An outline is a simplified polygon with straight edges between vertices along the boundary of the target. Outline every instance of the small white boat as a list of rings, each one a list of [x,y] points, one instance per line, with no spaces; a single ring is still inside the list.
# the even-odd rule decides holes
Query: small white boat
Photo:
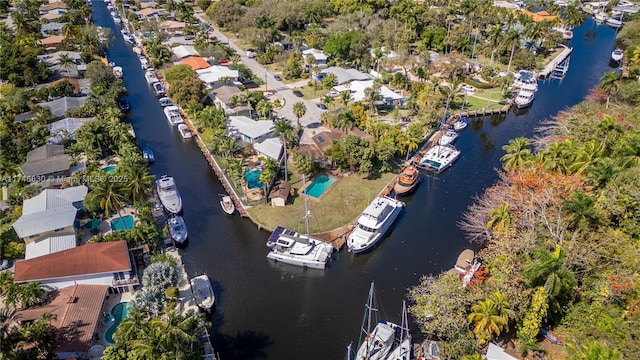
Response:
[[[420,168],[438,173],[442,172],[453,164],[460,154],[460,151],[450,145],[435,145],[434,147],[428,150],[417,165]]]
[[[188,139],[192,137],[192,135],[191,131],[186,124],[182,123],[180,124],[178,124],[178,130],[183,138],[186,139]]]
[[[520,76],[516,76],[516,79],[513,84],[513,87],[519,89],[525,87],[528,89],[534,89],[536,92],[538,88],[537,80],[534,76],[532,72],[524,70],[519,71]]]
[[[143,158],[147,163],[152,164],[155,162],[155,157],[153,151],[149,148],[143,148],[142,150],[142,154]]]
[[[603,12],[598,12],[594,14],[594,17],[595,21],[600,23],[604,22],[608,20],[608,16]]]
[[[155,82],[151,84],[151,85],[156,96],[164,96],[165,94],[165,86],[160,82]]]
[[[159,102],[162,107],[173,106],[174,104],[171,98],[167,97],[164,97],[159,99]]]
[[[458,134],[456,131],[452,130],[447,130],[438,140],[438,144],[441,145],[446,145],[451,144],[458,138]]]
[[[531,105],[533,101],[535,96],[535,92],[530,90],[522,89],[521,89],[514,100],[514,105],[519,109],[525,108]]]
[[[113,69],[113,72],[116,78],[122,78],[123,76],[123,68],[119,66],[115,66],[111,69]]]
[[[215,296],[209,279],[207,275],[203,274],[195,277],[190,280],[191,291],[192,291],[196,304],[205,311],[210,312],[215,302]]]
[[[161,202],[164,208],[170,213],[174,214],[178,214],[182,212],[182,204],[181,197],[176,186],[174,178],[164,174],[161,178],[156,181],[157,192]]]
[[[169,231],[171,237],[174,242],[178,244],[183,244],[187,240],[188,234],[186,225],[183,218],[180,216],[174,216],[169,218],[167,222],[168,223]]]
[[[219,194],[219,200],[221,207],[226,214],[231,215],[235,212],[235,206],[230,196],[223,194]]]
[[[611,54],[611,62],[615,64],[620,65],[621,62],[624,56],[624,52],[622,49],[618,48],[616,48]]]
[[[365,209],[359,218],[356,227],[349,236],[347,242],[348,250],[354,253],[362,253],[372,248],[381,240],[397,218],[405,204],[402,201],[384,196],[386,197],[376,197]]]
[[[158,79],[154,69],[152,68],[147,68],[145,72],[145,78],[148,83],[151,84],[158,82],[159,82],[159,79]]]
[[[463,130],[468,126],[467,117],[460,117],[453,125],[453,129],[456,131],[461,131]]]
[[[179,124],[183,124],[184,120],[180,112],[178,107],[174,105],[170,106],[166,106],[163,110],[168,121],[172,126],[178,126]]]
[[[614,17],[606,19],[605,24],[611,27],[618,28],[622,26],[623,26],[623,22],[618,18],[612,18]]]
[[[284,228],[278,225],[267,241],[267,246],[271,249],[267,256],[267,258],[275,261],[306,268],[319,269],[325,269],[333,251],[333,246],[329,243],[318,240],[313,238],[308,235],[303,235]]]

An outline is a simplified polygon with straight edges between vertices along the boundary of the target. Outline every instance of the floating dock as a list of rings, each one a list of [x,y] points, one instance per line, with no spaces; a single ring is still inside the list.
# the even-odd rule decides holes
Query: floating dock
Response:
[[[572,54],[573,48],[570,48],[563,45],[564,48],[560,54],[559,54],[551,61],[538,73],[538,79],[547,79],[552,72],[563,62]]]

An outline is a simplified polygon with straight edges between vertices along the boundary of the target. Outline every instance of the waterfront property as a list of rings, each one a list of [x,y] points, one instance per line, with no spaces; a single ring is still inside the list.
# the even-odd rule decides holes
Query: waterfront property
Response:
[[[102,171],[106,173],[107,174],[111,174],[115,173],[117,166],[115,165],[110,165],[103,168],[102,167]]]
[[[303,191],[307,195],[316,199],[320,199],[324,193],[330,189],[336,181],[336,178],[331,177],[324,175],[320,175],[314,179],[312,183],[307,186]]]
[[[130,309],[128,302],[121,302],[113,306],[113,307],[110,311],[110,317],[107,319],[111,325],[110,326],[105,333],[104,338],[105,342],[109,344],[114,344],[115,340],[113,339],[113,335],[117,329],[122,320],[126,318]]]
[[[134,228],[134,226],[135,220],[133,215],[126,215],[124,216],[117,216],[110,221],[111,228],[113,231],[124,230],[129,230]]]
[[[263,187],[263,183],[259,180],[261,173],[261,171],[257,169],[246,169],[244,175],[247,184],[247,188],[251,190],[256,189],[262,189]]]

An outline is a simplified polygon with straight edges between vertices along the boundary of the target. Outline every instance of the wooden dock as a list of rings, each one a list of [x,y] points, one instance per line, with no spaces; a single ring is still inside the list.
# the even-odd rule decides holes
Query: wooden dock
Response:
[[[508,113],[512,106],[514,100],[510,99],[505,105],[499,108],[489,109],[484,108],[476,110],[472,110],[458,113],[458,116],[463,117],[461,116],[468,117],[481,117],[493,115],[498,114]]]
[[[544,67],[538,74],[538,78],[543,79],[547,79],[552,72],[553,72],[555,68],[569,57],[573,50],[573,48],[565,47],[567,46],[562,45],[564,48],[560,54],[559,54]]]

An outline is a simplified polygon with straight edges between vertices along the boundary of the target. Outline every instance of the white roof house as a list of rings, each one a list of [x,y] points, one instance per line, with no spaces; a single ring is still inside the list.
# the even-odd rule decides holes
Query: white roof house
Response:
[[[497,345],[493,343],[490,343],[487,350],[486,359],[489,360],[516,360],[518,359],[506,353],[502,348]]]
[[[75,131],[81,127],[84,124],[95,119],[93,118],[67,118],[54,122],[48,125],[50,133],[50,138],[46,141],[49,143],[58,144],[65,139],[71,139],[75,140]]]
[[[345,68],[332,66],[325,69],[321,71],[318,77],[318,80],[322,80],[326,75],[330,73],[335,75],[337,84],[343,84],[347,82],[358,80],[369,80],[373,77],[367,74],[352,68]]]
[[[326,55],[322,50],[320,50],[312,48],[311,49],[307,49],[302,52],[303,56],[306,60],[307,55],[311,55],[315,58],[316,65],[320,65],[327,64],[330,55]]]
[[[246,143],[256,143],[268,137],[274,131],[274,123],[270,120],[257,120],[257,121],[245,116],[229,116],[229,121],[227,127],[228,136],[241,140]]]
[[[194,46],[190,45],[181,45],[174,47],[171,49],[174,54],[175,55],[180,59],[185,58],[191,56],[200,56],[200,54],[195,50]]]
[[[61,117],[65,115],[66,111],[80,107],[81,107],[88,98],[86,95],[81,97],[64,97],[50,101],[37,104],[44,108],[50,108],[51,112],[54,117]]]
[[[282,153],[283,145],[281,141],[278,137],[269,137],[253,144],[253,149],[257,152],[259,156],[264,156],[278,161]]]
[[[347,91],[351,91],[351,99],[356,102],[365,99],[365,89],[372,87],[374,83],[374,80],[366,80],[364,81],[353,81],[348,84],[335,86],[334,89],[339,92]],[[403,97],[385,86],[381,86],[379,92],[380,97],[382,98],[385,103],[391,103],[395,101],[400,101]]]
[[[207,86],[211,87],[217,82],[221,80],[230,80],[237,81],[239,76],[238,70],[232,70],[225,66],[214,65],[208,68],[196,70],[197,75]]]
[[[83,201],[89,189],[85,186],[78,186],[63,189],[46,189],[35,197],[25,200],[23,204],[22,215],[12,226],[20,238],[38,237],[39,235],[51,232],[52,236],[45,237],[37,241],[26,241],[26,259],[37,257],[72,248],[76,246],[76,233],[69,230],[73,228],[79,205],[73,205]]]

